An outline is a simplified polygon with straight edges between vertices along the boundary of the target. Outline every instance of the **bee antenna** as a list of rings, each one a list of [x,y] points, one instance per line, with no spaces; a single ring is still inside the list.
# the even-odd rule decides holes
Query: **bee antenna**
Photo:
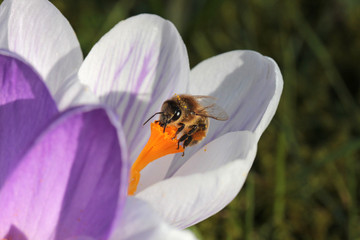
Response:
[[[158,114],[162,114],[164,112],[158,112],[154,114],[150,117],[150,118],[143,123],[143,126],[150,120],[155,116]]]

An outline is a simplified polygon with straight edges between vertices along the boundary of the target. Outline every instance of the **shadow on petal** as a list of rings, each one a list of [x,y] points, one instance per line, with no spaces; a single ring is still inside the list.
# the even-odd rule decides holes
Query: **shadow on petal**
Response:
[[[1,239],[8,240],[28,240],[26,236],[17,228],[13,225],[12,224],[9,231],[6,235],[6,236]]]

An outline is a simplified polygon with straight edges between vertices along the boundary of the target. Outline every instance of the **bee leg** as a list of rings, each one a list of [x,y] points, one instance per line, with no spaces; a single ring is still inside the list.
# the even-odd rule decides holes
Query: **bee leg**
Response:
[[[178,143],[178,147],[179,149],[179,145],[181,141],[184,141],[183,145],[184,151],[186,147],[191,143],[193,139],[192,140],[192,136],[190,136],[186,134],[180,138]],[[182,155],[182,157],[184,156],[185,150]]]
[[[183,146],[184,148],[188,146],[192,141],[193,140],[192,136],[188,136],[188,138],[184,141]]]
[[[184,149],[191,143],[193,139],[192,136],[190,136],[184,141],[183,145]],[[184,155],[185,150],[182,155],[183,157]]]
[[[195,132],[198,128],[198,125],[192,125],[191,128],[191,130],[186,134],[190,136],[195,133]]]
[[[182,136],[181,137],[178,141],[178,148],[179,150],[180,143],[186,140],[189,136],[188,134],[185,134]]]
[[[195,133],[198,128],[198,125],[193,125],[189,128],[191,128],[191,130],[185,134],[179,139],[178,144],[178,148],[179,150],[180,143],[184,141],[183,147],[185,148],[185,147],[191,143],[192,139],[191,135]],[[184,156],[184,153],[183,154]]]
[[[186,124],[180,123],[178,124],[181,125],[177,130],[174,137],[171,139],[175,139],[178,134],[184,129],[185,125]]]

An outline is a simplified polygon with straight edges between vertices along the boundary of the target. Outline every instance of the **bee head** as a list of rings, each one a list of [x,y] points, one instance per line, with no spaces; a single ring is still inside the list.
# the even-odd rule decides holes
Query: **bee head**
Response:
[[[164,127],[164,132],[167,125],[168,124],[175,121],[179,119],[182,113],[178,103],[172,100],[168,100],[164,102],[161,109],[161,112],[158,112],[154,114],[146,121],[142,124],[144,125],[155,116],[155,115],[160,114],[160,117],[159,122],[160,126]]]
[[[177,102],[172,100],[168,100],[164,102],[161,109],[162,111],[160,112],[162,112],[160,116],[159,122],[161,126],[164,126],[164,131],[166,127],[166,125],[179,119],[182,113],[180,108]]]

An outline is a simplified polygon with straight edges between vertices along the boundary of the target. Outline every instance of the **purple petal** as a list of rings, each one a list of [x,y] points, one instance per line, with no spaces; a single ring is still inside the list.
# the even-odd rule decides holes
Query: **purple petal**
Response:
[[[4,51],[0,51],[0,188],[6,178],[16,166],[22,155],[40,132],[58,112],[55,104],[46,87],[38,74],[34,70],[34,69],[10,53]]]
[[[6,181],[0,193],[0,206],[6,206],[0,213],[0,238],[8,233],[10,226],[16,227],[17,231],[22,233],[29,239],[65,239],[69,237],[87,236],[97,239],[102,239],[108,237],[116,211],[120,211],[126,196],[127,170],[126,161],[127,157],[126,146],[120,149],[124,144],[123,137],[120,130],[120,140],[108,114],[104,109],[89,107],[83,107],[70,110],[58,117],[36,141],[13,173]]]

